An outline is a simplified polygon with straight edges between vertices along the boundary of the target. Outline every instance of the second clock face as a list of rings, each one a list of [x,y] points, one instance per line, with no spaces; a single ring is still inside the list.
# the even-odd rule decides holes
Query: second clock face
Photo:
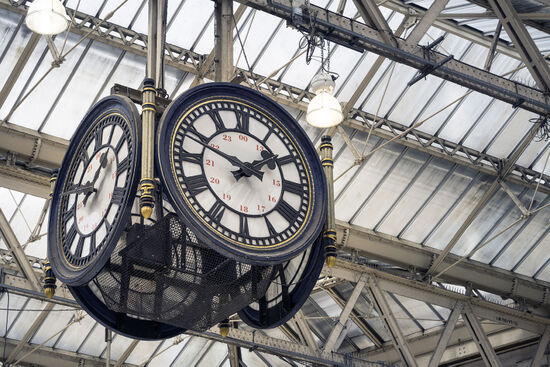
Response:
[[[315,190],[322,190],[312,174],[312,157],[305,154],[293,133],[270,114],[257,105],[239,98],[215,96],[198,101],[179,116],[168,137],[169,173],[175,182],[184,212],[197,219],[203,229],[221,241],[246,249],[258,249],[268,251],[275,248],[280,248],[293,241],[311,225],[316,201]]]

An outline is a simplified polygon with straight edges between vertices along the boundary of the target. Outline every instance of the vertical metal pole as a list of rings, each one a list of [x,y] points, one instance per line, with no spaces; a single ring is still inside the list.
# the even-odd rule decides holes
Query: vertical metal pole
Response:
[[[110,367],[111,347],[112,336],[111,332],[112,331],[107,328],[105,328],[105,340],[107,344],[106,355],[106,367]]]
[[[151,216],[154,206],[154,194],[155,188],[153,155],[154,153],[154,129],[156,110],[156,93],[154,77],[157,71],[156,63],[157,59],[157,46],[158,0],[149,0],[149,19],[147,53],[147,60],[146,77],[143,83],[142,98],[142,167],[141,178],[138,190],[140,195],[140,211],[143,217],[147,219]]]
[[[215,0],[215,47],[215,81],[220,81],[227,82],[231,80],[234,74],[233,57],[233,29],[234,25],[233,16],[233,0]]]
[[[328,204],[327,213],[326,227],[323,235],[325,244],[325,262],[328,267],[333,267],[336,260],[336,248],[335,244],[336,240],[335,221],[334,185],[333,174],[333,157],[332,159],[333,146],[331,142],[331,137],[327,135],[322,137],[322,142],[320,148],[321,156],[321,160],[327,183]]]
[[[166,39],[167,10],[168,0],[158,0],[157,5],[157,21],[156,44],[156,70],[155,75],[156,87],[158,95],[164,97],[168,96],[164,87],[164,71],[165,67],[164,58],[164,54]]]

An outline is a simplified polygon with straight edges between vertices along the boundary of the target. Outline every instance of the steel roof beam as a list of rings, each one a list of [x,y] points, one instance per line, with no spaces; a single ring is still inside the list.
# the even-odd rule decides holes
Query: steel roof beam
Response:
[[[353,0],[356,7],[363,20],[369,25],[379,31],[383,40],[388,44],[395,44],[392,30],[391,29],[376,3],[376,2],[369,0]]]
[[[350,296],[342,310],[337,322],[332,329],[326,343],[325,342],[324,351],[327,352],[337,351],[340,346],[337,342],[338,339],[341,343],[344,339],[339,337],[342,333],[346,333],[346,328],[345,326],[362,291],[366,283],[365,279],[361,278],[356,284]]]
[[[444,329],[440,336],[431,358],[429,362],[428,367],[438,367],[442,357],[446,349],[459,317],[463,309],[464,305],[462,302],[456,302],[449,317],[447,321]]]
[[[535,279],[492,266],[470,259],[466,259],[444,273],[442,279],[447,282],[464,285],[471,283],[474,288],[479,289],[507,298],[520,299],[535,307],[532,311],[536,313],[547,312],[550,307],[550,300],[548,294],[550,287],[549,283]],[[412,268],[420,272],[429,268],[434,258],[440,254],[440,250],[431,248],[409,241],[404,240],[388,235],[381,234],[368,229],[337,220],[336,225],[338,243],[342,246],[343,250],[351,252],[355,251],[366,257],[406,268]],[[450,265],[459,259],[458,255],[450,254],[443,261],[442,266]],[[544,307],[538,310],[537,307]]]
[[[384,341],[376,332],[367,322],[363,320],[364,317],[368,317],[371,315],[362,315],[354,309],[351,313],[350,318],[357,326],[369,339],[376,347],[382,347]],[[334,288],[326,289],[325,290],[341,308],[345,307],[346,302],[341,296]]]
[[[481,324],[469,305],[465,305],[465,306],[462,312],[462,317],[471,333],[472,337],[476,343],[480,353],[486,365],[492,367],[500,367],[502,364],[497,356],[495,351],[483,329]]]
[[[532,361],[530,365],[530,367],[538,367],[542,365],[542,359],[550,341],[550,327],[547,327],[542,335],[539,340],[537,349]]]
[[[397,46],[387,44],[379,31],[373,29],[363,24],[316,6],[309,4],[309,14],[315,14],[315,31],[331,41],[356,49],[373,52],[414,68],[421,69],[427,66],[434,66],[446,59],[445,55],[419,46],[407,44],[406,40],[395,38]],[[543,115],[550,109],[550,102],[543,92],[515,82],[453,59],[433,70],[432,74],[471,89],[488,95],[514,105],[519,104],[525,109]],[[239,0],[239,2],[282,18],[292,23],[292,0],[271,1],[263,0]],[[297,26],[299,30],[308,32],[312,26],[308,23],[309,18],[305,16],[305,21]]]
[[[413,280],[395,275],[363,265],[356,264],[338,259],[334,268],[324,268],[323,273],[351,281],[356,281],[362,276],[374,277],[380,289],[405,297],[452,309],[458,300],[470,304],[476,316],[504,325],[518,328],[541,335],[550,323],[550,318],[537,316],[531,313],[486,301],[478,298],[447,290],[428,283]]]
[[[26,256],[26,255],[17,238],[3,212],[0,208],[0,234],[3,238],[8,248],[14,256],[19,267],[32,286],[33,290],[38,291],[42,291],[42,285],[39,279]]]
[[[422,38],[433,24],[438,16],[448,3],[448,0],[441,0],[437,1],[434,1],[430,7],[424,14],[421,19],[416,25],[412,31],[407,38],[407,42],[415,45],[419,43]]]
[[[532,38],[525,26],[520,19],[510,0],[487,0],[500,20],[508,35],[511,39],[515,47],[519,52],[525,65],[526,65],[540,89],[548,91],[550,88],[550,68]]]
[[[368,292],[377,312],[382,320],[393,342],[394,347],[397,350],[404,365],[409,367],[413,367],[417,366],[417,363],[405,337],[404,336],[395,318],[382,290],[377,283],[376,279],[372,277],[368,277]]]
[[[20,365],[29,366],[45,366],[68,367],[78,366],[82,364],[88,366],[106,366],[106,360],[102,358],[80,353],[44,346],[39,346],[38,349],[31,354],[24,358]],[[10,353],[19,342],[18,340],[10,339],[0,338],[0,348],[4,348],[4,343],[6,343],[6,352]],[[27,352],[38,346],[30,344],[24,347],[23,352]],[[136,364],[124,363],[123,367],[138,367]]]

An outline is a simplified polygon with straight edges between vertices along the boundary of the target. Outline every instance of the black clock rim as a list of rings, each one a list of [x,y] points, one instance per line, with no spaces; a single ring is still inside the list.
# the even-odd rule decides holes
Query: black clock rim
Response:
[[[238,314],[242,321],[252,327],[260,329],[268,329],[277,327],[283,324],[292,318],[301,308],[311,293],[319,277],[323,267],[325,258],[324,243],[322,233],[314,244],[305,268],[305,277],[298,279],[299,284],[292,292],[290,296],[292,304],[290,310],[280,309],[284,306],[281,305],[282,301],[268,309],[267,312],[272,312],[274,320],[267,320],[267,323],[262,323],[259,314],[259,310],[255,310],[248,306],[239,311]],[[279,318],[275,319],[278,315],[283,315]]]
[[[70,292],[81,307],[97,322],[121,335],[135,339],[144,340],[158,340],[170,338],[178,335],[184,333],[186,329],[152,320],[138,319],[125,314],[112,311],[95,295],[87,284],[82,286],[67,286]]]
[[[323,228],[326,215],[327,197],[325,176],[315,148],[298,122],[284,108],[255,90],[235,84],[222,82],[214,82],[201,85],[188,90],[172,101],[163,114],[157,130],[156,141],[156,163],[161,181],[167,189],[167,197],[177,213],[202,242],[229,258],[249,264],[258,265],[279,264],[294,257],[314,242]],[[247,248],[232,244],[226,243],[218,236],[210,232],[204,225],[191,211],[185,203],[180,194],[177,182],[171,173],[169,158],[169,143],[171,134],[180,116],[199,101],[217,97],[238,99],[264,110],[287,127],[287,132],[292,133],[311,169],[311,179],[314,189],[312,201],[314,204],[309,222],[304,230],[293,241],[293,248],[287,246],[275,249]]]
[[[68,168],[72,161],[81,141],[92,123],[106,111],[118,109],[129,121],[130,133],[134,142],[133,148],[134,162],[132,161],[134,177],[127,180],[127,194],[133,196],[137,190],[140,168],[138,161],[141,157],[141,145],[140,132],[137,127],[140,116],[135,104],[128,98],[123,96],[107,96],[96,103],[86,114],[80,123],[71,139],[61,165],[52,196],[50,207],[50,213],[48,225],[48,256],[54,273],[59,280],[69,285],[76,286],[85,284],[92,280],[104,266],[109,259],[128,221],[131,209],[131,202],[127,201],[117,222],[113,224],[111,243],[105,243],[103,250],[85,266],[77,270],[72,269],[65,264],[58,241],[58,216],[60,215],[61,193],[66,180],[70,173]]]

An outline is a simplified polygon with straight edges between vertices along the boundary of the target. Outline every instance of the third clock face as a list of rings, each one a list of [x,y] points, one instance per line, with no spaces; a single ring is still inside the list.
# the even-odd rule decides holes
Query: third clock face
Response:
[[[255,91],[227,83],[211,83],[190,90],[173,102],[165,112],[161,121],[157,138],[157,151],[161,176],[176,211],[202,240],[220,251],[245,261],[261,263],[287,260],[312,243],[322,228],[326,206],[325,183],[321,165],[314,148],[299,124],[281,107]]]
[[[227,100],[213,101],[201,104],[183,118],[174,133],[172,141],[173,151],[173,167],[181,187],[190,205],[215,230],[229,239],[251,246],[272,246],[291,238],[302,226],[307,217],[310,204],[311,180],[306,164],[288,135],[259,111],[240,102]]]

